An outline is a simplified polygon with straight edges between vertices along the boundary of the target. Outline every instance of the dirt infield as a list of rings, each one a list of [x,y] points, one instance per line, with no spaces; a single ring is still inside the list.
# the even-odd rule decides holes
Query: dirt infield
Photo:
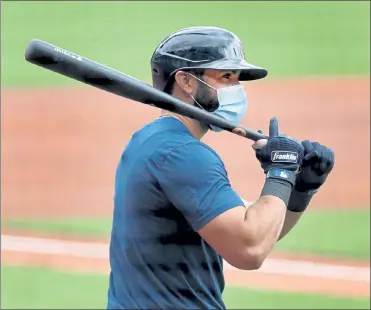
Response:
[[[24,90],[3,91],[2,96],[2,113],[1,117],[2,135],[2,168],[1,172],[2,192],[2,215],[6,217],[24,217],[90,215],[111,215],[115,168],[121,153],[132,133],[146,123],[158,116],[159,109],[128,101],[117,96],[86,86],[80,89]],[[252,128],[267,131],[270,117],[277,116],[281,125],[280,130],[301,139],[317,140],[332,147],[336,153],[336,166],[326,185],[313,200],[313,207],[355,207],[369,205],[370,191],[370,101],[369,78],[344,78],[340,79],[303,79],[296,81],[252,81],[247,87],[249,98],[248,114],[243,124]],[[225,132],[221,133],[210,133],[204,140],[220,154],[226,165],[233,186],[247,201],[258,197],[264,180],[264,176],[251,149],[251,142],[240,137]]]
[[[1,177],[2,186],[1,205],[2,218],[22,218],[96,216],[111,216],[115,168],[121,153],[132,133],[147,122],[158,116],[158,109],[125,100],[116,96],[86,86],[78,89],[62,88],[47,90],[7,90],[2,92],[2,108],[1,121],[2,139],[1,154],[2,158]],[[369,78],[350,77],[339,79],[306,79],[279,81],[269,80],[249,83],[247,87],[250,103],[247,116],[243,124],[252,128],[267,131],[270,117],[277,116],[281,125],[280,130],[299,139],[316,140],[333,148],[336,154],[336,166],[326,185],[316,196],[310,208],[344,208],[369,207],[370,189],[370,99]],[[226,165],[233,186],[246,200],[253,200],[258,196],[264,180],[264,176],[250,147],[251,142],[225,132],[220,134],[210,133],[204,140],[220,154]],[[258,287],[267,287],[275,289],[317,291],[353,296],[369,296],[369,282],[356,283],[352,280],[335,280],[294,275],[260,275],[229,270],[226,274],[227,283],[242,285],[254,283]],[[40,264],[66,268],[77,268],[75,258],[64,259],[55,255],[34,254],[2,250],[2,257],[5,263]],[[93,270],[108,271],[107,259],[96,261],[84,257],[84,266],[92,266]]]

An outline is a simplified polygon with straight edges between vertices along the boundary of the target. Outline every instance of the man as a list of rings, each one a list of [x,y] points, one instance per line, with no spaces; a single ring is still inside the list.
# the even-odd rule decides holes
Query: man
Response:
[[[301,142],[279,133],[277,119],[271,119],[268,139],[255,142],[253,148],[267,178],[259,198],[248,208],[231,186],[221,158],[208,146],[200,141],[209,129],[219,132],[220,129],[174,113],[163,111],[161,116],[134,133],[127,145],[119,162],[116,175],[113,222],[110,246],[110,260],[111,268],[107,308],[156,309],[225,309],[222,297],[224,287],[223,268],[223,258],[238,269],[250,270],[259,269],[277,241],[285,235],[298,221],[313,195],[325,181],[334,164],[334,153],[325,146],[307,141]],[[154,87],[166,92],[188,103],[218,115],[238,124],[244,117],[247,106],[247,99],[244,88],[239,82],[265,78],[267,70],[246,63],[241,41],[232,33],[223,29],[212,27],[192,27],[175,32],[159,44],[152,57],[151,64]],[[246,186],[251,182],[246,172]]]

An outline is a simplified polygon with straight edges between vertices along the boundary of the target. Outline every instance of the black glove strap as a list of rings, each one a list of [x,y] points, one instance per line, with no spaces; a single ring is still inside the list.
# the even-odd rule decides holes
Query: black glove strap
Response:
[[[285,169],[274,167],[276,168],[272,168],[267,172],[266,177],[268,179],[274,179],[281,180],[287,182],[289,182],[293,188],[296,182],[296,173],[292,171]]]

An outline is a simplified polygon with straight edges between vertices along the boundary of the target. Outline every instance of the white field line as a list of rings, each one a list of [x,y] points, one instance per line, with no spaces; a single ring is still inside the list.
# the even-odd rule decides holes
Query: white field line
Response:
[[[108,259],[109,248],[107,244],[103,243],[92,243],[30,237],[24,237],[5,235],[1,235],[1,251],[8,251],[33,253],[54,255],[59,254],[84,258],[93,258]],[[282,259],[267,259],[262,267],[258,270],[248,272],[303,276],[310,277],[317,277],[330,279],[351,280],[360,281],[370,283],[370,267],[358,267],[335,265],[305,261],[298,261]],[[225,262],[225,269],[230,270],[236,270],[240,272],[246,272],[237,269]]]

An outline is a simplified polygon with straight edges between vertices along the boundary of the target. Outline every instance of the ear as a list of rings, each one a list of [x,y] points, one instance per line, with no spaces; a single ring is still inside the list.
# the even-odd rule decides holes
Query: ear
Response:
[[[196,86],[193,80],[195,80],[190,77],[190,75],[183,71],[177,71],[174,77],[175,81],[182,90],[189,94],[192,94],[193,90],[195,87]]]

